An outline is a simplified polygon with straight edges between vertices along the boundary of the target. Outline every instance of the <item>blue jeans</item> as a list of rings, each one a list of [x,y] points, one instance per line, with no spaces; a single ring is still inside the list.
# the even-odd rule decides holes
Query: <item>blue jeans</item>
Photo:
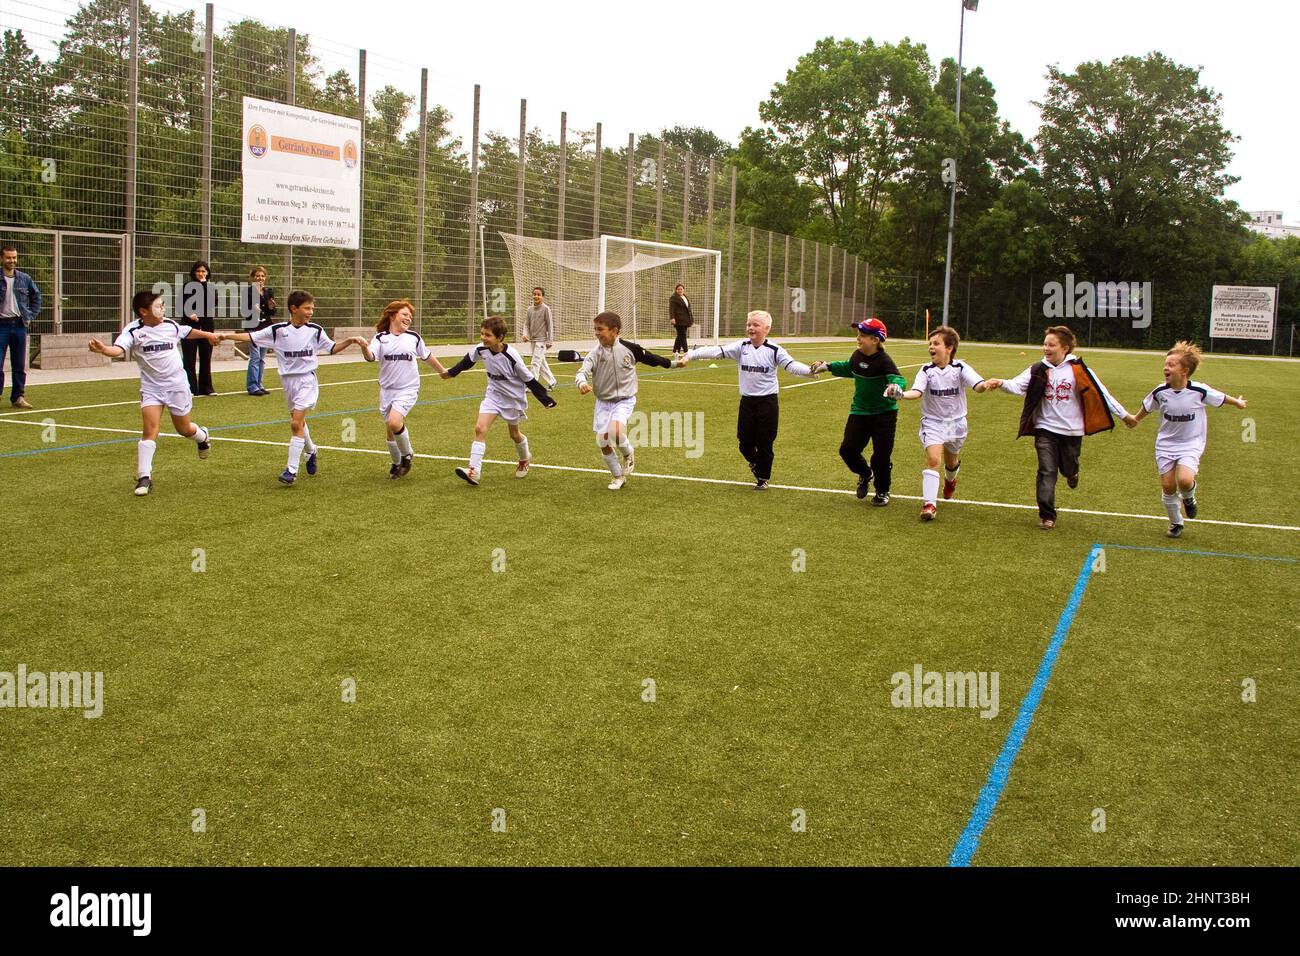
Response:
[[[11,397],[12,402],[23,396],[25,390],[26,368],[28,353],[28,331],[21,319],[0,319],[0,395],[4,386],[3,361],[7,350],[10,356],[13,378]]]
[[[249,348],[246,381],[246,389],[251,394],[263,388],[262,382],[264,366],[264,349],[250,343]]]

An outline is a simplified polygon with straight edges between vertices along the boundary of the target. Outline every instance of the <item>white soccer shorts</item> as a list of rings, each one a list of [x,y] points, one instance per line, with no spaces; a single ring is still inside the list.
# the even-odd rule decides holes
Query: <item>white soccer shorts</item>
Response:
[[[152,406],[166,406],[171,414],[177,416],[189,415],[193,405],[193,396],[187,386],[170,389],[163,389],[142,384],[141,391],[141,407]]]
[[[922,418],[920,429],[918,433],[923,447],[940,444],[951,454],[959,454],[968,436],[968,424],[965,418],[946,421]]]
[[[284,392],[286,404],[290,411],[311,410],[319,399],[319,386],[315,373],[294,375],[281,375],[281,381]]]
[[[392,408],[396,408],[403,418],[409,416],[411,410],[418,401],[419,393],[418,389],[405,389],[389,391],[381,389],[379,406],[381,416],[386,419]]]
[[[635,396],[625,399],[608,401],[596,399],[593,420],[593,431],[600,435],[607,435],[611,421],[618,421],[622,423],[625,429],[629,418],[635,409],[636,400]]]
[[[489,393],[483,400],[479,407],[479,414],[495,414],[507,422],[513,424],[527,419],[526,407],[510,402],[503,401]]]
[[[1157,474],[1164,475],[1176,466],[1180,465],[1190,468],[1194,474],[1199,473],[1199,462],[1201,457],[1200,453],[1194,454],[1187,453],[1175,454],[1165,454],[1157,452],[1156,456]]]

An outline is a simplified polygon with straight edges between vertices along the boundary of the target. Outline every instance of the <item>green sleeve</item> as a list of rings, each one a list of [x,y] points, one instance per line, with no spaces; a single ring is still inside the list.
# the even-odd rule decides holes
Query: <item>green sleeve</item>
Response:
[[[886,376],[887,383],[899,385],[906,390],[908,387],[906,380],[900,373],[895,373]]]
[[[828,364],[828,370],[834,377],[852,377],[851,365],[849,360],[835,361]]]

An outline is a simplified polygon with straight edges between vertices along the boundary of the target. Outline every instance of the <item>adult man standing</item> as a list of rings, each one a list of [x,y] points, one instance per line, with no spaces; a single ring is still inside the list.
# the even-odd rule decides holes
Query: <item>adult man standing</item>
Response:
[[[254,327],[245,331],[255,331],[270,327],[277,312],[273,289],[266,287],[266,268],[257,265],[250,271],[250,279],[258,297],[259,323]],[[255,396],[264,396],[270,393],[263,387],[264,355],[266,350],[249,342],[249,347],[246,380],[246,388],[249,394]]]
[[[556,388],[557,382],[546,361],[546,353],[554,344],[554,325],[552,315],[548,305],[544,301],[544,289],[535,286],[532,291],[533,305],[527,310],[521,341],[532,344],[531,367],[534,376],[549,390]]]
[[[693,316],[690,304],[685,292],[684,285],[679,283],[669,301],[670,321],[675,330],[674,354],[683,353],[688,351],[687,336],[687,329],[693,325]]]
[[[737,437],[740,450],[755,477],[754,491],[767,490],[771,476],[779,418],[777,369],[782,368],[791,374],[813,378],[823,367],[812,367],[794,360],[783,347],[766,339],[772,324],[772,316],[767,311],[757,310],[748,314],[746,324],[747,338],[724,346],[703,346],[687,351],[676,361],[679,368],[694,359],[728,359],[736,361],[739,367],[740,404],[738,414]]]
[[[4,392],[3,363],[6,350],[10,357],[12,370],[11,403],[14,408],[29,409],[33,407],[24,397],[28,348],[28,329],[39,313],[41,306],[40,290],[30,275],[17,269],[18,257],[16,246],[6,242],[0,249],[0,374],[0,393]]]

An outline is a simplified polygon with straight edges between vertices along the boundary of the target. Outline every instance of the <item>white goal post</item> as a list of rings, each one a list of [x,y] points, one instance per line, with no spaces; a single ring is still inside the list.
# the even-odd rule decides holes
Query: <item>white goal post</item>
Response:
[[[515,325],[521,329],[534,287],[542,287],[551,309],[558,340],[591,340],[591,320],[598,312],[613,311],[623,318],[623,334],[630,339],[671,338],[675,335],[669,319],[668,300],[678,283],[683,283],[695,322],[687,338],[708,338],[716,344],[720,330],[722,251],[604,234],[589,240],[552,240],[501,232],[511,259],[515,290]]]

